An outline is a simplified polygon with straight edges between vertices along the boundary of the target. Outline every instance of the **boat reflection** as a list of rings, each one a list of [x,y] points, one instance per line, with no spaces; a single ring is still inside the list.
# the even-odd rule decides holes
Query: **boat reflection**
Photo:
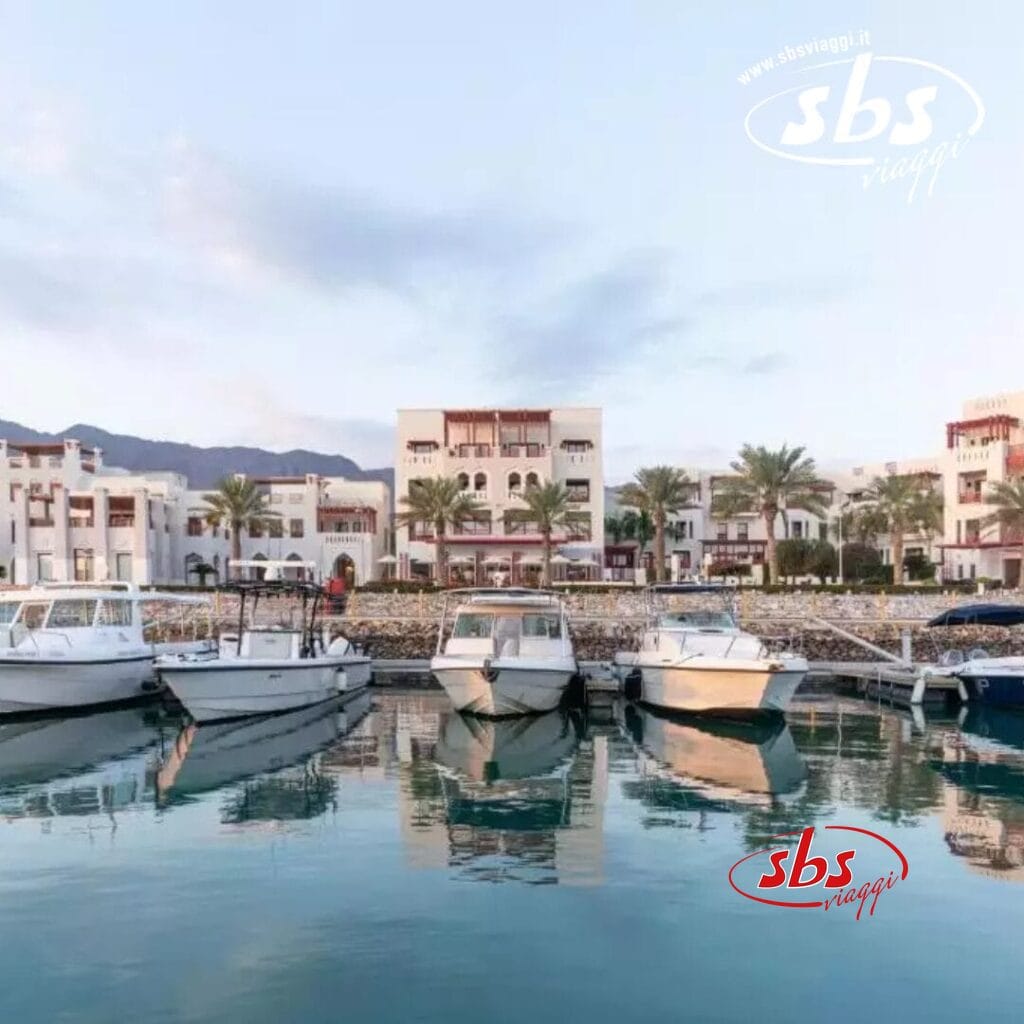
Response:
[[[580,716],[557,711],[519,719],[485,720],[450,711],[437,715],[434,742],[418,747],[421,756],[409,760],[404,787],[409,797],[403,829],[416,865],[455,868],[461,877],[487,881],[517,881],[535,884],[593,884],[601,880],[603,808],[607,786],[607,744],[604,736],[587,737]]]
[[[56,817],[70,815],[107,814],[144,801],[151,792],[151,770],[161,734],[154,710],[135,707],[118,710],[76,715],[62,718],[46,717],[0,722],[0,815],[7,819]]]
[[[629,704],[622,708],[622,726],[635,745],[639,759],[639,780],[629,784],[630,792],[650,807],[673,810],[728,811],[735,805],[770,805],[781,799],[796,799],[804,789],[806,771],[788,726],[783,720],[740,722],[679,717]]]
[[[345,700],[335,700],[283,714],[201,725],[185,724],[164,757],[156,777],[157,802],[162,806],[188,802],[203,793],[225,789],[221,820],[228,825],[250,822],[303,820],[317,817],[333,805],[336,786],[334,774],[324,771],[318,755],[354,727],[369,712],[371,696],[365,691]]]
[[[961,858],[972,871],[1007,881],[1024,882],[1024,716],[1017,712],[988,707],[970,706],[958,729],[942,731],[938,746],[933,748],[933,766],[947,783],[944,799],[945,840],[951,853]]]

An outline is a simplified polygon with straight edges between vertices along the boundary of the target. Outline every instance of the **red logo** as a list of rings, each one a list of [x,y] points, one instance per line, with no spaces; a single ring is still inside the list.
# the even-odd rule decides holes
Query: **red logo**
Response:
[[[729,882],[734,890],[748,899],[767,905],[790,908],[822,908],[826,910],[856,904],[855,920],[860,920],[864,907],[868,906],[868,916],[873,916],[880,896],[907,878],[909,867],[906,857],[894,843],[875,832],[852,826],[824,825],[824,831],[853,834],[830,837],[842,841],[840,849],[828,855],[810,853],[815,834],[814,827],[770,837],[776,839],[800,836],[796,846],[761,849],[734,863],[729,872]],[[854,863],[859,851],[863,862],[870,859],[872,869],[867,881],[854,875]],[[740,866],[766,855],[768,859],[768,868],[761,862],[737,873]],[[754,886],[752,870],[762,869]],[[876,874],[880,862],[885,872]]]

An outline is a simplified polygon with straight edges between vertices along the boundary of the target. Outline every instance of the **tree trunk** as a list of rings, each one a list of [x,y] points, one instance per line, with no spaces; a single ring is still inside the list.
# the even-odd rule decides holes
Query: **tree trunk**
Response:
[[[660,509],[654,515],[655,538],[655,582],[664,582],[665,576],[665,511]]]
[[[241,560],[241,530],[243,526],[242,522],[234,520],[231,524],[231,546],[232,576],[236,579],[240,579],[240,571],[234,564]]]
[[[893,585],[898,586],[903,583],[903,551],[904,543],[902,530],[898,527],[892,531]]]
[[[778,579],[778,559],[775,532],[775,522],[778,511],[776,507],[764,508],[763,515],[766,533],[767,577],[765,583],[776,583]]]
[[[447,566],[447,555],[445,537],[445,526],[443,522],[435,523],[436,574],[439,585],[446,588],[449,584]]]
[[[542,531],[542,543],[543,547],[542,556],[542,563],[541,586],[548,589],[551,585],[551,530]]]

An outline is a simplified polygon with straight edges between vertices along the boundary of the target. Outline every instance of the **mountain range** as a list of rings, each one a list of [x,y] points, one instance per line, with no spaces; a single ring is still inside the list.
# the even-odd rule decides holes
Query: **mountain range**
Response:
[[[157,441],[124,434],[117,434],[89,424],[74,424],[56,433],[41,432],[12,421],[0,420],[0,437],[13,442],[58,442],[66,438],[78,439],[85,446],[102,448],[104,464],[133,471],[172,471],[186,475],[192,488],[210,488],[224,476],[231,473],[242,473],[254,476],[293,476],[315,473],[326,476],[339,476],[357,480],[382,480],[393,490],[395,473],[391,467],[365,470],[344,455],[321,453],[300,449],[279,453],[253,447],[202,447],[170,441]]]

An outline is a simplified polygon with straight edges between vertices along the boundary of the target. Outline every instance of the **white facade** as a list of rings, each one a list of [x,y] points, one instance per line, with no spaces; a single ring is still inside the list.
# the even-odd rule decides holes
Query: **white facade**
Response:
[[[602,459],[602,416],[600,408],[504,409],[399,410],[395,467],[397,508],[415,480],[438,476],[458,478],[484,509],[478,520],[458,526],[447,539],[452,576],[465,582],[488,583],[499,577],[516,584],[536,577],[542,548],[541,536],[527,524],[514,522],[506,513],[523,508],[522,494],[530,484],[554,480],[568,487],[574,499],[573,507],[586,523],[557,537],[559,554],[570,561],[555,568],[556,576],[571,578],[600,578],[604,543],[604,493]],[[396,529],[396,550],[401,578],[434,576],[435,552],[429,524]]]
[[[6,583],[127,580],[142,584],[196,584],[224,579],[230,554],[230,531],[205,523],[203,490],[190,490],[184,476],[169,472],[133,473],[102,466],[102,452],[83,448],[78,441],[68,440],[55,444],[22,444],[0,440],[0,562]],[[242,533],[242,558],[292,559],[317,562],[321,576],[342,575],[352,584],[380,578],[390,539],[390,492],[385,483],[310,476],[255,481],[268,496],[269,508],[280,513],[280,522],[254,538]]]
[[[102,452],[83,448],[77,440],[67,440],[54,444],[19,444],[0,439],[0,564],[5,570],[5,582],[23,584],[45,581],[129,580],[142,584],[180,580],[178,546],[182,534],[185,478],[175,473],[135,474],[102,466]]]

